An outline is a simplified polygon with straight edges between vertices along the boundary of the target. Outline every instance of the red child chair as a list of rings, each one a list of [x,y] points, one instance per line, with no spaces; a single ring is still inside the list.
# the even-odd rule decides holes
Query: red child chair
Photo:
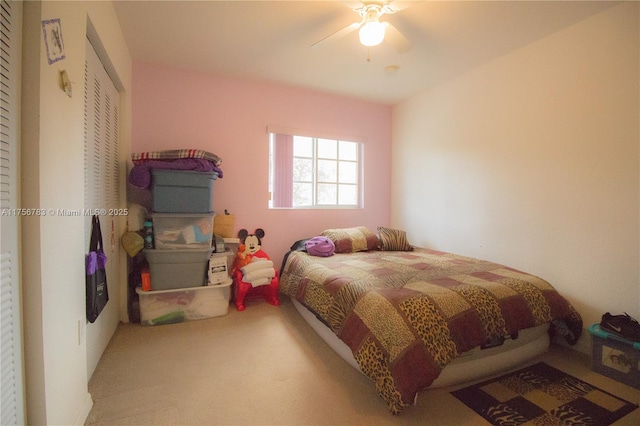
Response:
[[[240,230],[238,234],[242,243],[239,247],[237,257],[235,261],[232,274],[234,291],[234,302],[238,311],[246,310],[245,299],[257,297],[263,297],[269,304],[279,307],[280,303],[278,296],[279,282],[277,270],[273,266],[268,255],[261,248],[261,238],[264,237],[264,231],[258,227],[254,234],[250,234],[244,229]]]
[[[233,278],[234,284],[234,302],[238,311],[243,311],[246,307],[244,303],[245,299],[256,297],[262,297],[269,303],[275,306],[279,306],[280,302],[278,297],[279,281],[277,276],[271,279],[271,284],[254,287],[249,283],[242,281],[242,272],[236,271]]]

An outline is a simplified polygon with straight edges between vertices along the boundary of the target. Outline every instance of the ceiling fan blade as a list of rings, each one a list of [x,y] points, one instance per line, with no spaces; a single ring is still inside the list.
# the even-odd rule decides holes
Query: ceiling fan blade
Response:
[[[394,26],[390,22],[385,22],[386,29],[385,32],[385,39],[394,49],[400,53],[404,53],[412,48],[412,43]]]
[[[345,36],[355,30],[359,28],[361,24],[360,22],[355,22],[327,36],[313,44],[309,47],[313,48],[330,41],[334,41],[339,39]]]
[[[396,0],[394,1],[389,1],[387,4],[396,12],[398,12],[406,9],[411,6],[412,1],[400,1]]]

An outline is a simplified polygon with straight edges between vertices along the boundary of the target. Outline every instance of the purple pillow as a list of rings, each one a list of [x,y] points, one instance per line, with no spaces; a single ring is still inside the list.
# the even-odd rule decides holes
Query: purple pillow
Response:
[[[310,239],[305,242],[305,249],[310,255],[324,257],[332,256],[334,254],[335,248],[334,244],[329,238],[321,236],[317,236]]]

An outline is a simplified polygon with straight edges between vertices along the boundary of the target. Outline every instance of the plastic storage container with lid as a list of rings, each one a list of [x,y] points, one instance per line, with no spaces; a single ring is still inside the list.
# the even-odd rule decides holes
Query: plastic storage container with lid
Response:
[[[212,211],[213,183],[217,175],[212,172],[202,172],[186,170],[156,169],[151,169],[152,181],[151,191],[152,195],[152,212],[175,213],[204,213]]]
[[[139,297],[141,325],[162,325],[194,320],[199,320],[226,315],[228,311],[232,279],[215,286],[209,286],[179,289],[154,291],[144,291],[139,287],[135,288]]]
[[[145,249],[144,252],[149,265],[152,290],[161,290],[205,286],[207,278],[208,262],[212,252],[211,248],[198,250],[193,249],[179,250]]]
[[[213,231],[213,219],[215,214],[212,212],[207,213],[155,213],[152,215],[153,221],[153,230],[154,244],[156,249],[206,249],[211,248],[212,244]]]

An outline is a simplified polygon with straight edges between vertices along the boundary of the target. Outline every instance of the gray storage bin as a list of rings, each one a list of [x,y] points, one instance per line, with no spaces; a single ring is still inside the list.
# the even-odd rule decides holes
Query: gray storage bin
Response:
[[[202,286],[206,284],[208,277],[208,262],[213,249],[195,250],[197,249],[170,250],[144,249],[144,252],[149,265],[151,284],[151,291],[184,288]]]
[[[213,184],[216,174],[212,172],[203,172],[184,170],[156,169],[152,169],[152,211],[163,213],[207,213],[213,211],[212,205],[213,191]]]

